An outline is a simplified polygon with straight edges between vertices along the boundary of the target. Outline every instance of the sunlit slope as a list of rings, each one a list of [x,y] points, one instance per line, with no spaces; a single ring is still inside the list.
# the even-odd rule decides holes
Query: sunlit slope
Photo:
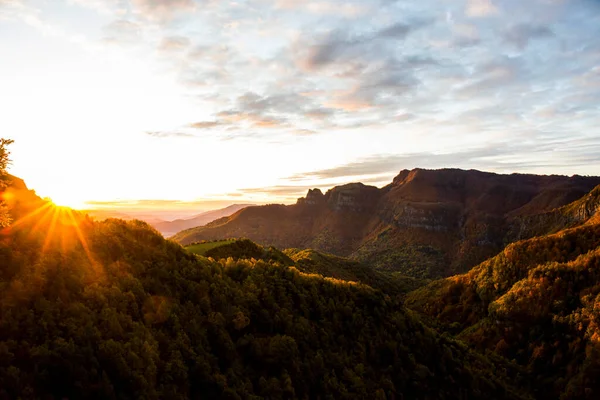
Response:
[[[600,225],[589,223],[579,227],[565,230],[555,234],[514,243],[497,256],[472,269],[469,273],[434,282],[409,294],[406,302],[407,306],[427,315],[440,329],[448,331],[481,350],[492,350],[527,367],[532,375],[537,398],[594,399],[600,395],[600,383],[597,378],[600,371],[600,321],[598,312],[600,304]]]
[[[360,282],[379,289],[388,294],[401,294],[406,293],[419,287],[425,285],[428,281],[413,278],[396,273],[383,272],[365,264],[352,260],[328,254],[321,253],[314,250],[307,250],[289,249],[284,252],[294,261],[296,267],[300,270],[307,273],[313,273],[342,280]]]
[[[263,247],[247,239],[229,239],[217,241],[199,243],[185,246],[186,251],[217,260],[232,258],[236,260],[243,259],[261,260],[267,262],[276,262],[282,265],[296,267],[299,271],[311,274],[317,274],[330,278],[351,282],[361,283],[381,290],[385,293],[391,295],[405,294],[429,282],[425,280],[420,280],[399,274],[380,271],[369,266],[353,260],[311,250],[287,249],[283,252],[273,247]]]
[[[27,201],[13,199],[16,223],[1,233],[0,247],[0,398],[149,398],[389,398],[523,398],[506,381],[515,382],[516,370],[500,360],[491,361],[450,340],[436,335],[386,294],[367,286],[304,273],[275,263],[231,259],[215,262],[192,255],[173,242],[166,241],[144,222],[109,220],[98,223],[35,198],[29,191]]]
[[[419,278],[438,278],[464,272],[500,251],[510,242],[565,227],[565,223],[552,224],[549,218],[528,217],[561,207],[582,197],[600,183],[600,178],[576,176],[503,175],[474,171],[452,169],[432,170],[415,169],[402,171],[387,187],[379,188],[356,183],[335,187],[324,194],[317,190],[312,190],[295,204],[290,206],[274,205],[247,208],[202,227],[179,232],[173,239],[183,244],[204,240],[215,240],[232,237],[246,237],[262,245],[280,248],[309,248],[343,257],[349,257],[385,271],[397,272]]]

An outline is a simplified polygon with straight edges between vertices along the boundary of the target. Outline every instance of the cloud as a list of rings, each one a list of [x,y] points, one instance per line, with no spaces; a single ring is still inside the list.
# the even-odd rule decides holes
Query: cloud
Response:
[[[401,165],[409,156],[385,155],[380,155],[332,168],[298,174],[288,177],[289,181],[320,180],[325,179],[353,177],[384,174],[388,174],[393,171],[400,171]]]
[[[201,121],[188,126],[198,129],[207,129],[221,127],[241,129],[253,128],[258,129],[292,129],[298,134],[315,133],[309,129],[295,126],[291,121],[300,118],[306,118],[317,121],[324,121],[333,116],[336,110],[316,105],[310,98],[297,93],[281,93],[262,95],[252,92],[246,92],[235,99],[228,108],[223,109],[215,114],[215,119],[211,121]]]
[[[467,0],[466,15],[472,17],[487,17],[498,14],[498,8],[494,4],[492,0]]]
[[[142,26],[136,22],[124,19],[120,19],[112,22],[104,27],[103,30],[104,35],[103,42],[111,44],[132,44],[139,43],[142,39]]]
[[[589,2],[532,0],[527,2],[486,0],[468,0],[445,3],[442,10],[434,0],[415,2],[379,1],[371,3],[334,0],[299,2],[288,0],[253,0],[230,3],[197,1],[194,14],[192,1],[135,1],[134,12],[123,19],[134,23],[112,28],[124,31],[113,36],[145,41],[155,57],[157,49],[169,52],[168,57],[159,57],[169,71],[177,71],[187,94],[212,113],[197,120],[191,115],[178,131],[186,133],[214,135],[223,140],[250,138],[258,141],[287,140],[295,134],[298,141],[320,143],[321,137],[348,131],[353,138],[352,146],[364,147],[364,156],[373,151],[370,137],[401,150],[406,136],[423,131],[431,141],[417,148],[443,150],[453,137],[471,147],[508,135],[530,134],[543,142],[570,131],[577,137],[598,132],[594,125],[586,128],[584,122],[597,118],[597,74],[590,73],[600,60],[600,48],[597,43],[600,27],[595,19],[598,10]],[[186,12],[181,24],[147,24],[148,15],[176,17],[178,12]],[[433,152],[418,154],[433,159]],[[168,132],[158,132],[162,137],[173,136]]]
[[[522,58],[512,57],[501,57],[475,67],[474,71],[471,77],[457,92],[461,97],[467,96],[484,95],[489,96],[493,93],[499,91],[504,91],[508,92],[509,88],[520,82],[527,82],[527,77],[530,77],[530,72],[524,64]]]
[[[159,138],[167,138],[171,137],[180,138],[190,138],[195,137],[194,135],[187,133],[183,132],[169,131],[146,131],[145,134],[152,137]]]
[[[186,12],[194,11],[196,7],[194,0],[131,0],[132,6],[137,13],[151,20],[164,22],[170,20],[179,14]]]
[[[171,37],[166,37],[162,39],[158,46],[158,50],[166,53],[173,52],[177,52],[185,50],[191,45],[191,41],[188,37],[180,36],[169,36]]]
[[[335,114],[335,110],[331,108],[324,107],[320,107],[318,108],[311,108],[304,111],[303,110],[303,115],[308,118],[321,121],[325,120],[331,117]]]
[[[246,195],[264,195],[268,197],[276,196],[279,197],[295,198],[303,196],[307,192],[310,187],[306,186],[281,185],[279,186],[273,186],[257,188],[248,188],[238,190],[242,193]]]
[[[525,49],[531,40],[538,39],[550,38],[554,36],[554,34],[548,27],[544,26],[525,24],[519,24],[512,27],[505,32],[503,36],[505,41],[514,45],[521,50]]]
[[[472,24],[468,24],[464,23],[458,24],[452,23],[452,29],[454,36],[454,45],[458,47],[470,47],[478,45],[481,41],[480,32],[477,26]]]
[[[124,0],[67,0],[68,4],[73,4],[88,8],[96,11],[102,14],[108,15],[123,14],[126,12],[126,5]]]
[[[22,4],[23,2],[23,0],[0,0],[0,7],[16,6]]]
[[[23,0],[0,0],[0,21],[7,20],[24,19],[28,17],[37,19],[37,16],[35,12],[32,12],[31,8],[27,6]]]
[[[450,168],[476,169],[499,172],[534,171],[541,169],[551,169],[561,167],[578,167],[600,162],[600,142],[594,138],[573,140],[568,136],[544,142],[537,140],[517,142],[510,141],[491,144],[479,148],[445,153],[421,152],[397,155],[377,155],[331,168],[296,174],[286,178],[293,182],[324,180],[335,180],[339,183],[341,178],[348,179],[361,177],[362,183],[382,181],[384,176],[396,175],[401,169],[427,168],[431,169]]]
[[[320,15],[327,15],[342,16],[348,18],[356,18],[367,13],[370,7],[359,3],[344,2],[342,3],[334,1],[312,1],[300,2],[293,0],[277,0],[274,5],[276,9],[291,10],[310,13]]]
[[[202,130],[205,129],[217,128],[216,127],[231,125],[229,123],[221,121],[200,121],[202,122],[198,122],[190,124],[189,125],[190,128]]]
[[[301,136],[305,136],[314,135],[318,133],[316,131],[308,129],[298,129],[294,131],[295,134]]]
[[[382,47],[389,41],[403,40],[411,33],[430,24],[431,20],[418,20],[410,23],[406,22],[398,22],[373,32],[356,33],[348,30],[338,30],[330,32],[322,37],[316,39],[313,44],[302,42],[297,44],[294,49],[299,65],[309,71],[315,71],[339,62],[344,64],[376,52],[382,51]]]

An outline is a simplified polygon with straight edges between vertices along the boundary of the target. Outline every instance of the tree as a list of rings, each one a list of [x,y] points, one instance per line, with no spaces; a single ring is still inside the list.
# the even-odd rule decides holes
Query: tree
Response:
[[[10,161],[10,153],[7,148],[7,146],[13,143],[13,140],[2,138],[0,138],[0,190],[4,190],[9,182],[9,176],[6,170]],[[11,221],[10,215],[4,201],[0,199],[0,228],[7,226]]]

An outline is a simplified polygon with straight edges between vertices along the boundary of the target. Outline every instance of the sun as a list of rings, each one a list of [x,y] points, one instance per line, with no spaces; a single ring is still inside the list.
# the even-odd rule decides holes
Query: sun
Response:
[[[58,207],[68,207],[74,210],[84,210],[87,204],[85,199],[81,198],[82,197],[75,193],[57,193],[50,196],[50,200]]]

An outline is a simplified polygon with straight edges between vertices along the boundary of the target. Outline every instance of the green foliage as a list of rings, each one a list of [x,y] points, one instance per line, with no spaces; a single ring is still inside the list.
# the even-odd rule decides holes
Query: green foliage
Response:
[[[278,263],[282,265],[294,265],[293,261],[287,256],[279,250],[272,247],[265,248],[247,239],[241,239],[232,241],[211,249],[205,252],[205,256],[218,260],[230,258],[237,259],[248,259],[261,260],[267,262],[271,262]]]
[[[288,249],[284,252],[295,262],[295,266],[300,270],[307,273],[314,273],[347,281],[354,281],[363,283],[375,288],[380,289],[384,292],[391,295],[406,293],[426,284],[429,281],[414,278],[396,273],[381,271],[369,265],[352,260],[311,250]]]
[[[226,240],[206,241],[195,243],[185,246],[185,249],[194,254],[200,255],[204,256],[207,251],[223,245],[233,243],[236,239],[230,239]]]
[[[345,399],[364,398],[446,399],[523,398],[507,381],[519,382],[519,369],[500,360],[488,360],[449,338],[437,335],[394,299],[368,286],[307,273],[269,261],[227,258],[216,261],[190,254],[178,245],[165,239],[143,222],[110,219],[99,223],[61,208],[58,215],[69,215],[65,220],[41,217],[21,223],[0,239],[0,398],[182,399],[195,398]]]

